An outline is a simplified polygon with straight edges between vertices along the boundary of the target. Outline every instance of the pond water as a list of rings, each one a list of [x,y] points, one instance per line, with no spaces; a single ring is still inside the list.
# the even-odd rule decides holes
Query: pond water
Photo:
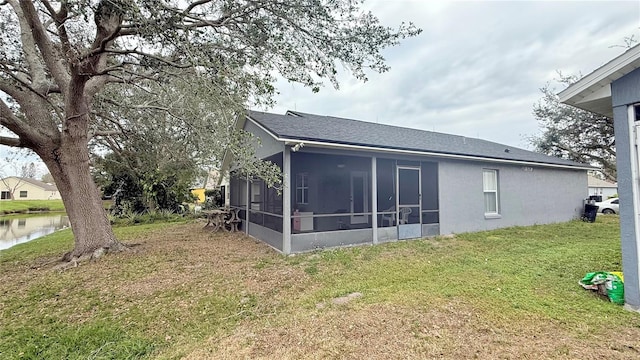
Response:
[[[16,216],[6,217],[0,217],[0,250],[6,249],[18,244],[27,242],[54,232],[64,228],[69,227],[69,220],[67,215],[63,213],[50,214],[39,216],[32,215],[23,217]]]

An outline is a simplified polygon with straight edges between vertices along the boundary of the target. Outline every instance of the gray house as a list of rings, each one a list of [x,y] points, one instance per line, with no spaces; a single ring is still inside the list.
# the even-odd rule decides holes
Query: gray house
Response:
[[[307,251],[319,248],[361,244],[374,244],[405,239],[492,229],[518,225],[528,225],[567,221],[578,217],[582,211],[589,166],[512,147],[478,139],[333,117],[289,111],[284,115],[250,111],[237,125],[261,139],[261,143],[256,149],[257,156],[279,165],[284,175],[284,189],[280,194],[257,179],[251,181],[235,177],[231,179],[231,206],[239,208],[244,231],[286,254]]]
[[[622,262],[624,275],[625,301],[627,308],[636,311],[640,310],[640,178],[640,70],[640,45],[637,45],[594,71],[570,86],[559,94],[560,101],[573,106],[614,118],[616,147],[618,192],[620,199],[620,215]]]

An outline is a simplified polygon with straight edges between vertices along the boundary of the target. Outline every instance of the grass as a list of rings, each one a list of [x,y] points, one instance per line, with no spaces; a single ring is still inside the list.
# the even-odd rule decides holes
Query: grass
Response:
[[[599,358],[622,359],[640,356],[640,316],[580,288],[576,283],[588,271],[622,269],[617,216],[600,216],[595,223],[574,222],[542,226],[520,227],[439,238],[324,251],[286,257],[275,253],[265,245],[238,234],[209,233],[198,223],[149,224],[114,228],[118,237],[127,243],[140,243],[128,252],[115,254],[64,272],[54,271],[49,263],[73,245],[70,232],[64,231],[0,252],[0,271],[3,275],[3,285],[0,289],[0,358],[139,359],[273,358],[278,359],[325,358],[403,359],[408,358]],[[333,299],[357,292],[363,294],[344,305],[335,304]]]
[[[0,201],[0,215],[5,214],[19,213],[23,213],[37,211],[65,211],[65,209],[62,200],[7,200],[3,201]]]

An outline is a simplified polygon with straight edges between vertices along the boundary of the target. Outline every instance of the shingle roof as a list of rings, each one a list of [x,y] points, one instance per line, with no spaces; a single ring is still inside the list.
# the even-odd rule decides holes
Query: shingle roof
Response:
[[[26,182],[27,182],[33,185],[41,188],[46,191],[58,191],[57,187],[53,184],[49,184],[35,179],[23,177],[12,177],[18,179],[21,181]]]
[[[343,118],[310,114],[294,111],[288,111],[286,115],[275,114],[255,111],[249,111],[248,116],[279,138],[283,139],[315,141],[334,144],[357,145],[385,149],[403,150],[436,153],[446,155],[456,155],[505,160],[519,161],[567,166],[579,168],[591,168],[591,166],[514,147],[474,138],[368,122]]]
[[[617,184],[613,183],[593,177],[593,176],[589,175],[588,178],[588,186],[590,187],[611,188],[617,188]]]

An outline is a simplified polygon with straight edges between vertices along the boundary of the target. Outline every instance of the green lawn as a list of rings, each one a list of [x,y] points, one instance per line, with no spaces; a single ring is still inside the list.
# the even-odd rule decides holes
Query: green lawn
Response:
[[[65,211],[65,209],[62,200],[4,200],[0,202],[0,215],[4,214],[19,213],[24,213],[30,211]]]
[[[116,227],[116,235],[126,243],[138,243],[128,252],[113,255],[63,272],[53,270],[51,262],[72,246],[71,234],[68,230],[0,252],[0,272],[4,275],[0,291],[0,358],[130,359],[143,358],[163,359],[258,358],[268,359],[335,358],[403,359],[408,358],[530,358],[592,358],[625,359],[640,356],[640,317],[583,289],[576,283],[586,272],[599,270],[620,271],[618,216],[600,216],[595,223],[574,222],[464,234],[457,236],[324,251],[286,257],[278,254],[263,244],[238,234],[206,232],[198,222]],[[336,299],[352,293],[362,294],[345,304],[337,304]]]

